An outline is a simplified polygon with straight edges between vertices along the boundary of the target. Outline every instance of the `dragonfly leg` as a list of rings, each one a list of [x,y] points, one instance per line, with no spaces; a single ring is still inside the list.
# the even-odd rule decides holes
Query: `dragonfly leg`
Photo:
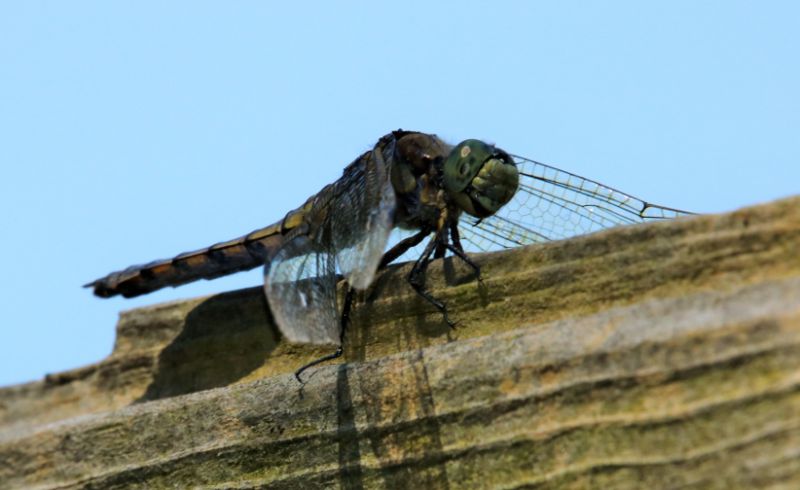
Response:
[[[482,284],[482,279],[480,267],[465,254],[460,239],[460,235],[458,229],[457,224],[453,224],[450,226],[451,240],[452,243],[447,243],[445,246],[455,255],[467,264],[476,273],[478,282]]]
[[[440,233],[437,233],[435,237],[429,242],[419,259],[416,261],[409,274],[407,280],[417,293],[441,312],[445,321],[451,328],[455,328],[456,324],[449,319],[448,312],[445,304],[431,295],[425,288],[425,273],[431,260],[431,255],[443,239]]]
[[[449,248],[449,244],[441,242],[437,244],[435,251],[432,258],[437,259],[444,258],[446,252]]]
[[[482,284],[482,279],[480,267],[473,260],[467,256],[465,252],[450,244],[448,244],[447,247],[451,252],[459,258],[470,267],[474,271],[477,276],[477,281]]]
[[[421,230],[417,233],[400,241],[384,254],[378,267],[379,270],[384,268],[402,255],[411,248],[417,245],[427,236],[433,231],[429,227]]]
[[[303,383],[300,375],[307,369],[327,361],[333,360],[342,356],[346,329],[350,321],[350,314],[354,297],[355,290],[350,286],[345,296],[342,314],[340,320],[340,342],[338,348],[332,353],[317,359],[299,368],[294,374],[299,383]]]

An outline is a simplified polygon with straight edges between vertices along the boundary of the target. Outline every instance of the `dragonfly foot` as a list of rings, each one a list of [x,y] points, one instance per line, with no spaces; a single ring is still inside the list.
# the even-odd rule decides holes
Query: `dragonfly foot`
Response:
[[[447,247],[451,252],[465,263],[465,264],[471,268],[476,276],[477,281],[481,284],[483,283],[480,266],[475,263],[461,248],[452,244],[448,244]]]
[[[443,304],[443,308],[441,310],[442,315],[444,320],[450,328],[451,330],[455,330],[458,324],[458,322],[456,321],[452,321],[449,317],[446,307],[445,308]]]
[[[324,362],[335,359],[342,356],[343,352],[343,347],[339,346],[336,351],[332,353],[317,359],[303,366],[293,373],[295,377],[299,383],[304,384],[303,380],[300,376],[303,372],[312,367]]]

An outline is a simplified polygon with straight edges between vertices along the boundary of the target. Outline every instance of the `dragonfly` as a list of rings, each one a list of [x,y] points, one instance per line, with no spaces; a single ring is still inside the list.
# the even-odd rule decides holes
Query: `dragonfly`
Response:
[[[480,269],[467,254],[524,246],[588,233],[622,225],[675,218],[693,213],[651,203],[597,182],[523,156],[511,154],[481,140],[469,139],[452,146],[433,134],[398,129],[384,136],[343,170],[343,175],[275,223],[234,239],[165,259],[128,267],[86,284],[98,297],[134,297],[160,289],[264,266],[264,289],[274,320],[284,337],[291,342],[338,345],[336,351],[296,370],[297,380],[306,368],[342,356],[345,333],[356,291],[367,290],[379,271],[428,240],[410,270],[406,280],[416,292],[440,312],[445,322],[453,327],[446,305],[425,288],[425,273],[431,261],[451,253],[472,268],[480,281]],[[402,230],[407,236],[388,248],[392,230]],[[337,287],[342,279],[348,286],[340,308]]]

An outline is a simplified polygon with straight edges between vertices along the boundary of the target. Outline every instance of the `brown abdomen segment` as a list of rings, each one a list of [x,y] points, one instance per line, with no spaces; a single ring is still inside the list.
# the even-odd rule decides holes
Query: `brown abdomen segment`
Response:
[[[173,258],[154,261],[146,264],[132,266],[120,271],[111,273],[84,286],[93,288],[94,295],[105,298],[120,295],[127,298],[138,296],[169,286],[174,287],[201,279],[210,279],[254,268],[264,264],[274,251],[279,248],[283,240],[280,224],[274,224],[230,241],[219,243],[203,249],[181,254]]]

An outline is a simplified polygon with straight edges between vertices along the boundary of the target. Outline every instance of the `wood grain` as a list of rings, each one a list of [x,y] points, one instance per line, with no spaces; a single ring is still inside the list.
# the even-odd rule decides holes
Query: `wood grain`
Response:
[[[403,284],[404,267],[388,270],[357,307],[344,364],[321,366],[301,388],[290,374],[296,367],[326,351],[284,343],[273,329],[258,288],[123,312],[113,355],[97,364],[38,382],[0,389],[0,488],[107,488],[204,486],[214,488],[700,488],[799,488],[800,478],[800,199],[795,198],[730,213],[614,230],[563,242],[478,257],[486,279],[479,287],[458,263],[447,260],[430,269],[430,285],[462,323],[454,332]]]

